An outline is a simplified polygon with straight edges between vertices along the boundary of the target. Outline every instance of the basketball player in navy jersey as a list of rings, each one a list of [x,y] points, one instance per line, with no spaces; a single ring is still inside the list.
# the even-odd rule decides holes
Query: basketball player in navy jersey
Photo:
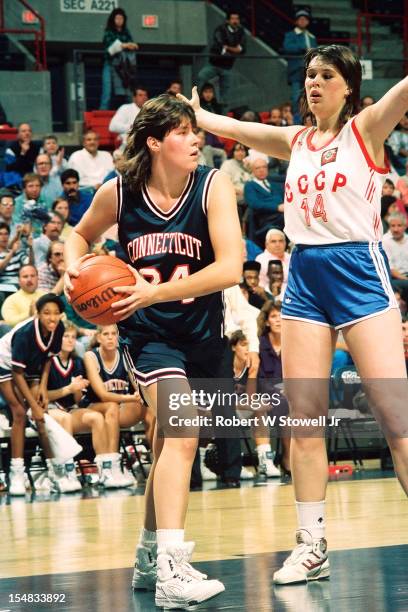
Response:
[[[118,221],[119,240],[136,279],[136,286],[117,289],[130,295],[115,305],[121,336],[126,338],[144,396],[156,411],[157,382],[166,378],[174,379],[180,393],[190,392],[186,376],[214,376],[224,348],[222,299],[221,290],[238,283],[241,275],[241,236],[234,190],[230,180],[218,171],[198,165],[198,139],[194,132],[196,125],[194,112],[189,105],[168,95],[163,95],[146,103],[134,123],[128,139],[121,179],[110,180],[98,190],[90,208],[68,239],[65,282],[68,295],[72,287],[70,276],[78,276],[78,262],[84,259],[93,240]],[[156,605],[187,609],[191,603],[206,601],[225,589],[218,580],[209,580],[189,564],[194,543],[184,542],[184,526],[188,497],[191,469],[197,447],[197,435],[188,433],[185,438],[155,438],[153,463],[146,489],[146,519],[138,547],[133,583],[134,588],[156,588]],[[156,544],[157,548],[157,584],[156,579]]]
[[[46,389],[49,366],[49,358],[60,351],[64,327],[60,320],[64,309],[63,301],[53,293],[42,295],[36,302],[36,316],[22,322],[0,339],[0,391],[11,410],[13,417],[13,423],[11,433],[11,461],[9,479],[9,495],[25,495],[24,460],[24,441],[27,406],[31,409],[32,417],[36,422],[38,433],[46,458],[49,476],[55,484],[51,460],[52,455],[44,425],[44,412],[47,408],[47,394]]]
[[[200,127],[217,135],[234,139],[267,155],[290,161],[287,175],[284,208],[286,233],[296,247],[292,254],[287,288],[282,309],[282,346],[283,370],[292,416],[315,417],[328,414],[328,384],[337,330],[342,329],[344,337],[388,442],[398,479],[408,494],[408,427],[406,413],[407,382],[401,330],[401,320],[390,282],[389,267],[381,245],[380,199],[382,183],[389,169],[384,153],[384,141],[408,109],[408,76],[392,88],[378,101],[357,114],[360,94],[361,64],[348,48],[336,44],[309,50],[305,56],[305,85],[303,95],[303,112],[313,114],[313,127],[292,126],[279,127],[240,121],[201,110],[196,88],[191,101]],[[325,535],[325,499],[328,471],[324,432],[301,432],[292,430],[291,460],[299,527],[296,537],[297,547],[274,577],[275,583],[286,584],[328,577],[330,572]],[[293,379],[309,381],[307,390],[288,383]],[[387,380],[387,385],[375,384],[375,380]]]
[[[103,414],[107,431],[108,441],[108,450],[102,455],[97,455],[95,459],[101,476],[101,481],[105,486],[120,487],[126,487],[134,484],[134,479],[128,475],[124,474],[121,469],[121,456],[118,451],[119,445],[119,433],[120,427],[130,427],[142,419],[142,410],[139,393],[134,390],[130,383],[128,370],[122,349],[118,347],[119,339],[117,325],[98,326],[98,329],[90,345],[97,344],[85,353],[84,360],[87,375],[90,385],[87,389],[81,405]],[[107,462],[111,462],[111,472],[106,479],[106,471],[103,467]]]

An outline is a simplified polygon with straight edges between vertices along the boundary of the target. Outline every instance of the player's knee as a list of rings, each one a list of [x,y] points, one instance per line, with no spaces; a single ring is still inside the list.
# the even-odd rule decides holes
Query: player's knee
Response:
[[[198,438],[174,438],[169,440],[171,440],[171,444],[178,452],[182,454],[187,458],[194,457],[197,449],[198,443]]]
[[[13,422],[14,425],[19,426],[25,426],[26,418],[26,412],[22,405],[17,401],[15,402],[10,402],[9,405],[12,412]]]
[[[106,404],[105,418],[108,419],[118,419],[119,417],[119,404],[115,402],[110,402]]]
[[[97,412],[94,412],[87,415],[86,422],[93,428],[102,428],[104,424],[104,418],[102,414]]]

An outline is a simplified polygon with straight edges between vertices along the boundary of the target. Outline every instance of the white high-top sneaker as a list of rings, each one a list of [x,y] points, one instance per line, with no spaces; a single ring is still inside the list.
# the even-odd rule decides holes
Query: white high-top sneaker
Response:
[[[258,457],[259,463],[258,469],[259,473],[264,475],[269,478],[276,478],[281,476],[280,470],[274,465],[275,452],[271,451],[257,450]]]
[[[330,567],[327,552],[327,543],[325,538],[313,539],[310,533],[305,529],[299,529],[296,533],[296,539],[297,545],[289,556],[285,561],[282,568],[274,573],[273,580],[276,584],[287,584],[327,578],[330,576]]]
[[[150,547],[139,544],[136,549],[136,557],[132,582],[132,588],[135,590],[145,590],[154,591],[156,587],[157,573],[157,545],[154,544]]]
[[[14,496],[24,496],[26,492],[25,479],[25,475],[24,460],[19,458],[20,459],[12,459],[10,467],[8,491],[9,495]]]
[[[203,482],[204,481],[212,481],[217,480],[217,475],[208,468],[205,464],[205,457],[206,449],[201,447],[199,448],[200,460],[200,469]]]
[[[54,487],[50,489],[55,488],[61,493],[66,493],[71,492],[70,484],[66,475],[64,465],[56,462],[50,459],[46,459],[47,468],[48,474],[48,478]]]
[[[82,490],[82,486],[77,477],[75,464],[73,459],[65,463],[64,467],[65,469],[65,473],[71,492],[74,492]]]
[[[224,584],[217,580],[204,580],[197,577],[187,567],[188,563],[187,558],[190,558],[194,543],[181,543],[158,551],[157,564],[157,576],[155,600],[156,606],[166,609],[174,609],[178,608],[187,610],[192,606],[208,600],[217,595],[225,590]]]
[[[107,455],[98,455],[94,458],[98,468],[99,478],[99,484],[103,486],[107,489],[112,488],[119,488],[120,485],[117,480],[114,476],[112,468],[113,462],[111,458],[111,454]]]
[[[117,485],[118,488],[133,486],[135,484],[135,480],[130,474],[126,474],[122,471],[121,464],[121,457],[120,453],[115,453],[115,457],[112,460],[112,471],[114,478],[118,484]]]

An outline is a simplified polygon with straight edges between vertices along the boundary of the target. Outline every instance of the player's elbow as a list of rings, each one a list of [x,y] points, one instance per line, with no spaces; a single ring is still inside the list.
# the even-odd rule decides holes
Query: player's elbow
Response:
[[[225,263],[224,273],[223,277],[225,282],[224,288],[234,286],[240,283],[242,275],[242,266],[241,261],[237,261],[229,261]]]

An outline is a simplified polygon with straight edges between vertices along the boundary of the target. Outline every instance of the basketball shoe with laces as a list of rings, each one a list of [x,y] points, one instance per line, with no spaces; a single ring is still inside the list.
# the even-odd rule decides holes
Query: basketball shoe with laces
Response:
[[[287,584],[327,578],[330,576],[330,568],[327,553],[327,543],[325,538],[313,539],[310,533],[304,529],[299,529],[296,533],[296,539],[297,545],[290,555],[285,561],[282,568],[275,572],[273,578],[274,583],[279,584]]]
[[[182,544],[171,546],[159,551],[157,559],[157,577],[155,601],[156,606],[166,609],[189,609],[194,605],[209,600],[225,590],[224,586],[220,581],[203,579],[203,575],[192,567],[189,562],[195,543],[187,542]]]

